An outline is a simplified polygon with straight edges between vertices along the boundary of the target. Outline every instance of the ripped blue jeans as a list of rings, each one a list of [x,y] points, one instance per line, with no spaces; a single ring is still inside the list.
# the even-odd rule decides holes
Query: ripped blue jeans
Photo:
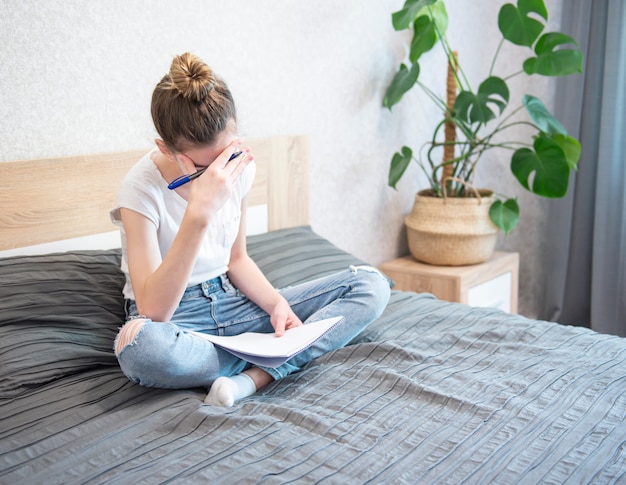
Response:
[[[129,379],[144,386],[175,389],[202,387],[208,388],[217,377],[235,375],[249,368],[250,364],[215,346],[210,342],[187,331],[229,336],[251,331],[269,333],[274,331],[268,314],[237,290],[225,274],[201,284],[188,288],[170,322],[155,322],[138,316],[135,304],[132,300],[126,301],[129,319],[116,338],[116,353],[121,369]],[[262,368],[276,380],[299,370],[315,358],[347,344],[382,313],[389,299],[390,289],[388,280],[375,269],[367,266],[357,266],[323,278],[279,290],[304,324],[335,316],[342,315],[345,319],[310,347],[276,368]],[[120,345],[119,338],[127,326],[137,324],[141,327],[131,342]]]

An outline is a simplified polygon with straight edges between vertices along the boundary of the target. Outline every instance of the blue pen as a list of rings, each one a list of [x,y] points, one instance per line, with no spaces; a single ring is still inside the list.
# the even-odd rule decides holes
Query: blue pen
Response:
[[[174,180],[168,185],[168,189],[172,190],[181,186],[193,180],[203,174],[207,170],[208,166],[207,166],[190,175],[184,175],[179,177]],[[236,158],[244,152],[238,151],[232,154],[228,160],[227,164],[231,161]]]

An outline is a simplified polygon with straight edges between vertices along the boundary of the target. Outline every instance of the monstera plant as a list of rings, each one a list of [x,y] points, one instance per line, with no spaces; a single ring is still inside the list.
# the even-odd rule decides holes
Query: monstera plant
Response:
[[[453,52],[446,37],[448,14],[443,0],[407,0],[401,10],[392,14],[392,26],[398,31],[409,29],[412,33],[408,58],[400,67],[387,90],[383,105],[390,109],[399,102],[407,91],[417,86],[440,108],[442,117],[430,138],[421,142],[422,148],[417,152],[406,145],[392,157],[388,182],[394,189],[412,161],[417,162],[427,176],[430,186],[429,195],[436,197],[467,197],[477,193],[472,185],[478,164],[486,151],[496,148],[511,151],[510,170],[521,185],[535,194],[550,198],[562,197],[566,194],[571,170],[576,170],[581,150],[579,141],[569,135],[564,127],[537,97],[526,94],[518,107],[510,106],[509,80],[517,76],[565,76],[582,72],[582,54],[575,39],[561,32],[545,32],[549,15],[543,0],[518,0],[516,4],[504,4],[499,11],[497,23],[501,36],[491,62],[485,61],[485,76],[483,81],[470,83],[462,68],[463,52]],[[447,55],[449,83],[446,98],[436,94],[442,89],[425,86],[420,80],[420,64],[424,54],[437,46]],[[515,227],[519,218],[519,206],[516,199],[497,194],[489,209],[489,219],[506,234]],[[513,55],[521,61],[517,72],[497,73],[498,59],[505,42],[513,43],[521,51]],[[519,135],[525,130],[511,130],[518,125],[527,125],[533,128],[533,135]]]

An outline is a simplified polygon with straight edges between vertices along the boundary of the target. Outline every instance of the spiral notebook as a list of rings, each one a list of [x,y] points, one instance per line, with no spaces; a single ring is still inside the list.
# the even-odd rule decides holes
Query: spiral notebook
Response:
[[[309,347],[344,320],[344,316],[337,316],[304,325],[287,330],[282,337],[276,337],[274,333],[266,333],[248,332],[233,336],[217,336],[194,332],[189,332],[209,340],[215,345],[248,362],[253,364],[272,368],[276,368],[291,358]]]

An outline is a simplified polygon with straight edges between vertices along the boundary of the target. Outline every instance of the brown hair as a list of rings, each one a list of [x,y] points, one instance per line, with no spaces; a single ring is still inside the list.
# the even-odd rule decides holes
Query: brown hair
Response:
[[[187,53],[174,57],[169,72],[157,85],[152,95],[151,112],[156,130],[168,147],[174,151],[180,152],[191,146],[211,144],[226,127],[230,120],[236,121],[235,104],[231,93],[226,84],[214,74],[210,67],[195,55]]]

